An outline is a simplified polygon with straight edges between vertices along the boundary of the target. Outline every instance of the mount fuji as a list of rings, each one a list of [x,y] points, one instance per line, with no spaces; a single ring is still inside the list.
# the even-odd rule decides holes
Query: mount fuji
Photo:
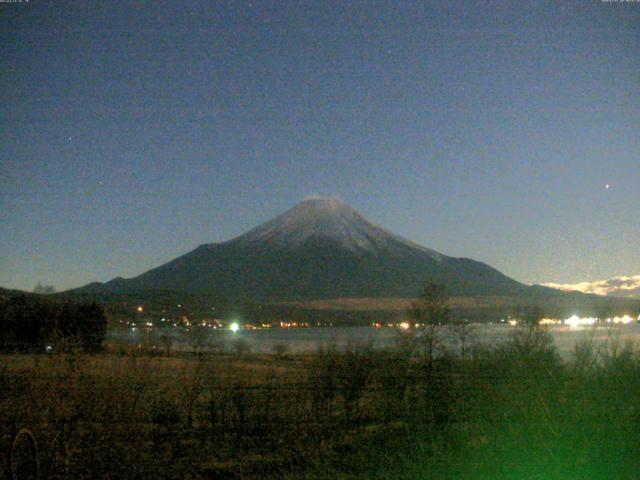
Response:
[[[488,265],[471,259],[450,257],[414,243],[370,222],[340,200],[327,198],[309,198],[273,219],[229,241],[202,245],[191,252],[131,279],[117,278],[108,282],[90,284],[78,290],[109,293],[138,293],[151,290],[167,290],[204,294],[215,299],[278,302],[346,298],[408,298],[417,296],[425,281],[443,282],[451,295],[462,296],[490,295],[495,296],[518,296],[544,288],[527,286],[508,277]]]

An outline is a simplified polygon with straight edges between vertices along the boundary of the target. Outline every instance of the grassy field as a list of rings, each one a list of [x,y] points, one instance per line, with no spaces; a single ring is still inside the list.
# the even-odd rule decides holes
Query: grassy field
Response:
[[[571,362],[561,362],[546,332],[538,329],[515,331],[510,341],[496,348],[476,347],[464,359],[441,352],[437,358],[429,358],[419,341],[400,340],[397,349],[376,352],[363,347],[344,352],[328,350],[305,356],[233,354],[164,356],[100,354],[6,355],[0,357],[0,474],[10,479],[10,457],[20,455],[20,442],[13,442],[18,432],[27,428],[38,444],[36,457],[42,478],[257,479],[295,478],[414,479],[585,479],[636,478],[640,463],[640,359],[633,347],[612,340],[598,349],[586,342],[577,346]]]
[[[284,304],[315,310],[341,310],[364,311],[397,311],[406,312],[414,298],[337,298],[335,299],[289,302]],[[483,296],[481,297],[453,297],[449,299],[449,304],[451,308],[462,309],[484,308],[497,307],[519,307],[522,303],[521,299],[514,297]]]

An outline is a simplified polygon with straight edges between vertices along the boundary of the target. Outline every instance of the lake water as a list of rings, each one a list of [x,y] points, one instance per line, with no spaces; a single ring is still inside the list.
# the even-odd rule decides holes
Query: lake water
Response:
[[[230,332],[225,336],[226,343],[244,339],[253,352],[270,353],[280,344],[285,345],[290,352],[314,351],[323,346],[334,345],[339,349],[358,344],[370,344],[377,348],[394,346],[398,339],[398,332],[394,329],[388,328],[376,329],[368,327],[327,327],[323,328],[289,329],[273,329],[240,331],[234,334]],[[608,339],[623,342],[640,340],[640,323],[610,327],[574,327],[556,326],[548,328],[560,353],[564,357],[570,356],[577,341],[592,338],[598,344]],[[486,345],[492,345],[507,340],[514,327],[499,325],[482,325],[474,328],[474,341]]]
[[[320,348],[334,345],[340,350],[352,345],[368,344],[376,348],[390,347],[396,344],[398,337],[398,331],[392,328],[375,329],[370,327],[330,327],[312,328],[243,330],[234,333],[229,330],[211,330],[209,336],[204,343],[215,343],[228,350],[233,350],[239,341],[245,344],[253,353],[272,353],[280,346],[290,353],[316,352]],[[577,341],[592,338],[597,343],[602,343],[608,339],[623,343],[628,341],[637,342],[640,338],[640,323],[634,322],[629,324],[606,327],[585,326],[581,327],[557,326],[546,327],[553,337],[556,346],[563,357],[569,358]],[[503,324],[475,325],[473,332],[473,341],[487,345],[495,345],[508,339],[513,327]],[[111,333],[111,339],[126,340],[134,343],[145,341],[144,332]],[[187,337],[180,333],[172,331],[173,349],[190,350],[191,346]]]

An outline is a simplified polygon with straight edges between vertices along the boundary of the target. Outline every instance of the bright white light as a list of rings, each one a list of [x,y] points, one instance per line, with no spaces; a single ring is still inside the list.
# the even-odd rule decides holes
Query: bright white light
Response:
[[[240,328],[238,323],[236,322],[235,322],[230,325],[230,330],[234,333],[236,333],[239,329]]]
[[[565,323],[563,324],[573,327],[589,325],[594,325],[598,319],[591,317],[582,318],[574,315],[563,321]]]
[[[633,318],[628,315],[625,315],[621,317],[615,317],[612,319],[613,323],[617,324],[619,323],[623,324],[627,324],[633,321]]]
[[[410,328],[410,324],[407,322],[404,322],[400,323],[399,327],[405,330],[408,330]]]
[[[578,326],[580,323],[580,318],[576,315],[574,315],[564,321],[565,326],[566,325],[573,326]]]

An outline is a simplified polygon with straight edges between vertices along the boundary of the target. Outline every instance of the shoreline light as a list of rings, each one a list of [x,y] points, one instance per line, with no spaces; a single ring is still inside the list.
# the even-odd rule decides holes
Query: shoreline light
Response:
[[[614,317],[606,320],[609,323],[613,322],[611,323],[617,324],[621,323],[622,324],[627,324],[633,321],[634,320],[631,316],[627,315],[625,315],[621,317]]]
[[[563,325],[571,327],[592,326],[597,325],[608,324],[625,325],[635,321],[636,319],[627,314],[621,316],[617,316],[604,319],[605,318],[600,319],[596,317],[581,317],[575,314],[563,320],[551,318],[544,318],[540,320],[539,325]],[[518,326],[519,320],[515,319],[509,319],[506,323],[513,327]],[[640,322],[640,315],[637,320]]]
[[[597,319],[593,317],[589,317],[583,318],[576,316],[578,315],[574,315],[566,319],[565,319],[563,323],[572,327],[588,325],[594,325],[597,321]]]

